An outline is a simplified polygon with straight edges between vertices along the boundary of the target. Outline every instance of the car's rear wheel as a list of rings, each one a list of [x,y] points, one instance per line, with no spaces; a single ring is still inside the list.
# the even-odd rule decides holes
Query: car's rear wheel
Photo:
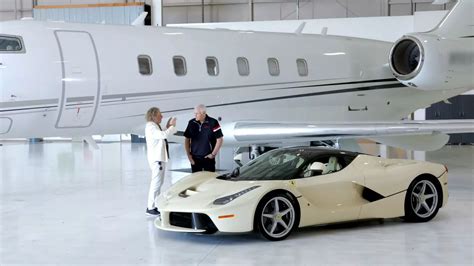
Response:
[[[287,238],[299,222],[299,214],[296,208],[296,204],[293,198],[289,195],[282,193],[268,196],[263,198],[258,207],[256,213],[256,225],[261,235],[267,239],[273,241],[278,241]]]
[[[435,217],[440,207],[441,199],[440,195],[441,191],[438,185],[431,178],[423,177],[413,181],[408,188],[405,200],[405,220],[412,222],[426,222],[430,220]]]

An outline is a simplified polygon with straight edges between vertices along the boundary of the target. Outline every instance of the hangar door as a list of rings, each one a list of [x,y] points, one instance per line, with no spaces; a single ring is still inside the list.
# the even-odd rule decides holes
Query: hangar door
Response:
[[[62,87],[58,116],[56,124],[56,128],[78,128],[89,127],[92,123],[96,114],[98,105],[100,89],[100,71],[97,53],[93,38],[88,32],[76,31],[56,31],[55,35],[58,43],[62,67]]]

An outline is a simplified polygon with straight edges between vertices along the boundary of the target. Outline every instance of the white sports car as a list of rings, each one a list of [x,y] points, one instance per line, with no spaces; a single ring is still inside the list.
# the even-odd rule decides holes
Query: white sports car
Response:
[[[211,233],[218,232],[240,232],[259,231],[262,236],[270,240],[284,240],[295,228],[316,225],[363,219],[403,217],[406,221],[423,222],[431,220],[442,206],[446,204],[448,196],[447,187],[447,168],[442,165],[426,162],[396,159],[388,159],[362,154],[332,149],[305,147],[274,149],[228,174],[220,175],[216,173],[206,172],[195,173],[183,178],[158,197],[157,201],[161,216],[155,220],[156,227],[163,230],[182,232]]]

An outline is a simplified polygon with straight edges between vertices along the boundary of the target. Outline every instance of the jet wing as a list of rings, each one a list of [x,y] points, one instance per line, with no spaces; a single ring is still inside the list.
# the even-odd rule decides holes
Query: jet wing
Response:
[[[242,143],[256,143],[265,144],[298,142],[322,140],[330,140],[364,138],[371,139],[392,146],[415,150],[433,150],[439,148],[447,143],[449,139],[448,133],[474,133],[474,120],[468,119],[462,120],[412,120],[369,122],[319,123],[273,122],[253,121],[243,121],[233,123],[224,128],[224,134],[231,133],[236,141]]]

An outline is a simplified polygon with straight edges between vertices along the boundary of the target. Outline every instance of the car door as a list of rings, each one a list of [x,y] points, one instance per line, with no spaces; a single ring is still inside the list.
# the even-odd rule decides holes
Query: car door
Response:
[[[364,176],[353,166],[349,164],[342,169],[336,172],[326,174],[303,178],[295,180],[295,186],[307,202],[306,206],[304,206],[306,211],[302,212],[301,220],[311,224],[321,224],[334,222],[354,220],[358,219],[361,206],[365,201],[361,198],[364,181]],[[338,157],[340,162],[344,161],[344,157]],[[328,159],[319,158],[323,162]]]

